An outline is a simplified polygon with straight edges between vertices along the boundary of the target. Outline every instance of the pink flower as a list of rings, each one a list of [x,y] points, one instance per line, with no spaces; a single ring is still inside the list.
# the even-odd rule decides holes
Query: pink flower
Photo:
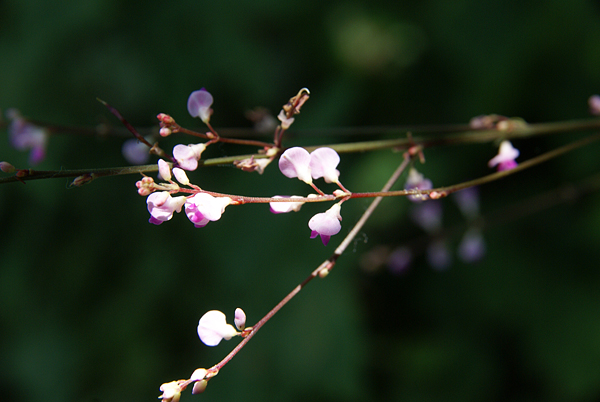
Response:
[[[41,128],[30,123],[25,120],[16,109],[9,109],[6,112],[7,119],[13,120],[8,128],[9,140],[12,146],[19,151],[31,150],[29,157],[29,163],[32,165],[38,165],[45,157],[48,134],[45,129]]]
[[[203,88],[199,90],[192,92],[188,99],[187,108],[188,106],[188,111],[192,117],[200,117],[204,123],[208,123],[210,119],[210,115],[212,114],[212,109],[209,109],[213,102],[213,98],[211,94]]]
[[[433,188],[431,181],[427,179],[415,169],[411,168],[409,171],[405,187],[406,190],[428,190]],[[426,194],[416,194],[414,195],[409,195],[407,198],[411,201],[416,202],[420,202],[428,199],[430,197]]]
[[[244,311],[240,308],[236,308],[234,316],[234,321],[235,325],[239,330],[243,330],[245,328],[246,322],[246,315]]]
[[[340,173],[336,168],[340,161],[340,158],[337,152],[331,148],[325,147],[314,150],[310,155],[310,166],[312,178],[317,179],[323,177],[327,183],[338,183],[338,180]]]
[[[589,110],[590,108],[590,113],[593,115],[600,115],[600,96],[598,95],[592,95],[588,100]]]
[[[284,175],[290,178],[296,177],[308,184],[312,183],[310,163],[311,161],[311,155],[304,148],[298,147],[294,147],[286,150],[281,156],[279,160],[279,168]]]
[[[228,340],[232,337],[239,334],[232,325],[227,324],[225,314],[217,310],[211,310],[203,315],[199,321],[199,324],[197,330],[199,336],[202,342],[208,346],[215,346],[219,344],[222,339]]]
[[[160,192],[154,192],[147,197],[147,202],[148,210],[151,215],[149,222],[158,225],[171,219],[175,211],[180,212],[182,207],[186,201],[186,197],[182,196],[176,197],[172,197],[169,192],[165,191]]]
[[[199,193],[185,200],[185,211],[187,216],[196,227],[203,227],[207,225],[209,221],[215,221],[220,219],[225,207],[233,201],[227,197],[213,197],[212,195],[205,193]]]
[[[178,182],[183,185],[190,185],[190,182],[185,171],[179,168],[174,168],[173,170],[173,174]]]
[[[206,149],[206,145],[202,143],[198,144],[194,144],[184,145],[180,144],[176,145],[173,149],[173,155],[175,159],[179,165],[179,167],[185,170],[194,171],[198,166],[198,161],[201,157],[202,152]]]
[[[510,141],[505,140],[501,142],[498,154],[487,163],[490,168],[497,166],[497,171],[501,171],[508,170],[515,168],[518,164],[515,160],[519,155],[519,150],[513,147]]]
[[[277,214],[283,213],[287,213],[292,211],[296,212],[299,211],[304,202],[269,202],[271,212]],[[297,198],[303,198],[299,196],[275,196],[271,198],[288,198],[292,199]]]
[[[442,228],[442,204],[440,200],[428,200],[427,202],[415,204],[409,215],[412,220],[428,233],[436,233]]]
[[[170,167],[168,163],[162,159],[159,159],[158,164],[158,170],[159,174],[162,179],[162,180],[169,181],[171,180],[171,171]]]
[[[310,238],[316,238],[319,234],[324,245],[327,245],[331,236],[337,234],[341,229],[341,222],[342,218],[340,214],[341,207],[339,203],[335,203],[330,209],[323,213],[318,213],[311,218],[308,225],[312,232]]]
[[[463,215],[470,220],[475,219],[479,214],[479,193],[477,187],[470,187],[456,192],[452,194],[455,202]]]
[[[284,110],[281,110],[278,116],[277,116],[280,121],[281,121],[281,125],[282,129],[287,130],[291,125],[294,122],[295,118],[293,117],[287,118],[287,116]]]

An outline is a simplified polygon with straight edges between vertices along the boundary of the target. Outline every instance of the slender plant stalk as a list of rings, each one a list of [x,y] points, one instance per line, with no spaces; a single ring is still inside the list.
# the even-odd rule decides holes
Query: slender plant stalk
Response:
[[[379,204],[383,197],[376,197],[352,229],[336,249],[334,253],[314,270],[305,280],[298,285],[257,323],[238,345],[220,362],[210,369],[218,371],[234,357],[249,341],[258,331],[264,325],[285,305],[293,298],[313,279],[317,276],[325,277],[332,268],[335,263],[362,228]],[[403,161],[390,178],[382,189],[383,192],[388,191],[398,179],[410,162],[410,158],[407,154]]]

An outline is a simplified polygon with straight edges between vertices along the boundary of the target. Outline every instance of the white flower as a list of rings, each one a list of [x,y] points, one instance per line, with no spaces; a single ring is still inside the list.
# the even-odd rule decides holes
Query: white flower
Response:
[[[228,340],[232,337],[239,334],[233,326],[227,323],[225,314],[217,310],[211,310],[203,315],[199,321],[197,332],[202,342],[208,346],[215,346],[219,344],[222,339]]]

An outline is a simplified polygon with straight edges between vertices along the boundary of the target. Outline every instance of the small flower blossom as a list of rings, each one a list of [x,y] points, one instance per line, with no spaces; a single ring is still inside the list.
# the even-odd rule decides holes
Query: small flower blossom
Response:
[[[173,170],[173,174],[178,182],[183,185],[190,185],[190,182],[185,171],[179,168],[174,168]]]
[[[592,95],[588,100],[589,109],[591,114],[594,115],[600,115],[600,96],[598,95]]]
[[[197,368],[192,374],[189,380],[192,381],[199,381],[205,378],[208,372],[209,371],[203,368]]]
[[[323,213],[318,213],[311,218],[308,225],[312,232],[310,238],[315,238],[320,235],[324,245],[328,244],[330,237],[338,233],[341,229],[341,222],[342,218],[340,214],[341,207],[339,203],[335,203],[330,209]]]
[[[236,328],[237,328],[241,331],[245,328],[246,320],[246,315],[244,311],[240,308],[236,308],[234,316],[234,321]]]
[[[194,171],[198,166],[198,161],[200,160],[202,152],[206,149],[206,144],[201,143],[197,144],[184,145],[180,144],[176,145],[173,149],[173,155],[179,165],[180,168],[190,171]]]
[[[203,315],[199,321],[197,332],[202,342],[208,346],[215,346],[219,344],[222,339],[228,340],[232,337],[239,334],[233,326],[227,323],[225,314],[217,310],[211,310]]]
[[[431,200],[424,203],[415,204],[411,211],[410,216],[412,220],[424,230],[429,233],[436,233],[442,228],[442,203],[438,200]]]
[[[8,109],[6,113],[7,118],[11,120],[11,124],[8,128],[9,140],[12,146],[19,151],[31,150],[29,157],[29,163],[32,165],[38,165],[45,157],[48,134],[46,130],[30,123],[25,120],[16,109]]]
[[[519,150],[513,147],[510,141],[505,140],[501,142],[498,154],[487,163],[490,168],[497,166],[497,170],[500,171],[509,170],[514,168],[518,165],[515,159],[520,155]]]
[[[125,141],[122,146],[121,150],[122,154],[127,161],[129,163],[133,165],[141,165],[146,163],[150,160],[149,148],[147,145],[141,142],[137,138],[133,138]]]
[[[288,213],[292,211],[297,212],[299,211],[304,202],[269,202],[271,212],[277,214],[284,213]],[[271,198],[287,198],[292,199],[297,198],[301,198],[303,197],[293,195],[295,196],[275,196]]]
[[[409,171],[405,187],[406,190],[428,190],[433,188],[432,182],[426,178],[415,169],[411,168]],[[411,201],[416,202],[420,202],[428,199],[430,197],[426,194],[416,194],[414,195],[409,195],[407,198]]]
[[[295,118],[293,117],[288,118],[284,110],[281,110],[277,118],[281,121],[281,125],[282,129],[287,130],[291,125],[294,122]]]
[[[304,148],[298,147],[294,147],[286,150],[281,156],[279,160],[279,167],[282,173],[287,177],[292,178],[296,177],[300,180],[308,184],[312,184],[311,170],[310,166],[311,156]]]
[[[213,197],[212,195],[205,193],[199,193],[185,200],[185,211],[187,216],[196,227],[204,227],[210,221],[215,221],[220,219],[225,207],[232,202],[231,198],[225,197]]]
[[[187,108],[188,106],[188,111],[192,117],[199,117],[205,123],[209,122],[212,111],[210,108],[213,102],[213,98],[211,94],[203,88],[199,90],[192,92],[188,99]]]
[[[168,163],[162,159],[161,158],[158,162],[158,171],[160,176],[162,180],[169,181],[171,180],[171,172],[170,167]]]
[[[159,398],[164,402],[178,402],[180,398],[181,392],[182,391],[180,386],[179,381],[174,381],[162,384],[160,389],[163,393]]]
[[[180,212],[183,206],[186,201],[186,197],[182,196],[176,197],[172,197],[169,192],[165,191],[160,192],[154,192],[148,196],[147,201],[148,210],[151,215],[149,222],[158,225],[171,219],[174,212]]]
[[[208,381],[205,379],[198,381],[195,382],[193,387],[192,390],[192,394],[196,394],[203,393],[205,390],[207,386]]]
[[[472,220],[476,218],[479,214],[479,193],[477,187],[470,187],[453,193],[453,198],[461,212],[467,219]]]
[[[323,177],[327,183],[339,183],[339,177],[340,173],[336,168],[340,161],[340,158],[337,152],[331,148],[325,147],[314,150],[310,155],[310,166],[312,178],[317,179]]]

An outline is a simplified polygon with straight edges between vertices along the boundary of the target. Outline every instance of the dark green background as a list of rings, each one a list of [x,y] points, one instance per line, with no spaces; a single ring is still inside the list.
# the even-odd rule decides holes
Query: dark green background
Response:
[[[183,126],[200,127],[186,112],[188,93],[205,86],[214,96],[214,127],[248,126],[243,113],[253,106],[263,105],[275,112],[302,86],[313,94],[293,126],[298,129],[375,125],[464,123],[476,115],[493,112],[539,122],[588,117],[587,97],[600,90],[600,4],[592,1],[371,1],[367,2],[279,1],[76,1],[6,0],[0,3],[0,108],[17,107],[26,116],[51,123],[91,126],[119,122],[96,101],[97,96],[116,106],[135,127],[150,127],[159,112],[171,113]],[[537,194],[582,180],[598,171],[598,144],[481,188],[482,214],[501,213],[501,223],[486,229],[487,257],[470,266],[457,260],[447,272],[433,271],[420,256],[405,276],[364,272],[358,264],[364,254],[381,244],[395,247],[423,234],[407,217],[408,200],[387,198],[328,278],[312,284],[275,317],[213,381],[202,396],[183,395],[183,401],[259,400],[264,401],[597,401],[600,397],[600,199],[596,193],[543,210],[530,203],[535,212],[513,221],[510,206]],[[136,194],[134,175],[99,180],[86,187],[67,189],[67,179],[5,184],[0,190],[0,392],[4,401],[155,401],[161,383],[189,376],[196,367],[209,367],[227,354],[237,340],[208,349],[196,337],[197,320],[206,310],[221,309],[231,318],[236,307],[243,307],[253,324],[330,254],[369,202],[349,201],[343,207],[343,230],[326,248],[308,237],[307,220],[325,206],[308,204],[297,214],[273,216],[264,206],[229,207],[221,220],[197,230],[182,215],[161,226],[149,225],[145,200]],[[59,135],[52,137],[41,170],[122,166],[121,140]],[[306,194],[308,189],[271,166],[262,177],[226,167],[200,169],[189,177],[205,189],[249,195]],[[421,169],[437,185],[449,185],[489,173],[486,163],[497,151],[492,144],[433,149],[426,152],[427,162]],[[378,190],[399,162],[400,154],[385,152],[341,156],[341,181],[352,191]],[[515,142],[524,160],[563,144],[580,135],[567,134]],[[10,149],[4,137],[0,158],[26,168],[27,155]],[[349,141],[344,137],[295,137],[287,145]],[[463,223],[452,201],[444,200],[445,223],[450,226]],[[215,145],[204,156],[234,155],[239,149]],[[167,140],[165,149],[186,138]],[[453,250],[460,239],[448,239]]]

